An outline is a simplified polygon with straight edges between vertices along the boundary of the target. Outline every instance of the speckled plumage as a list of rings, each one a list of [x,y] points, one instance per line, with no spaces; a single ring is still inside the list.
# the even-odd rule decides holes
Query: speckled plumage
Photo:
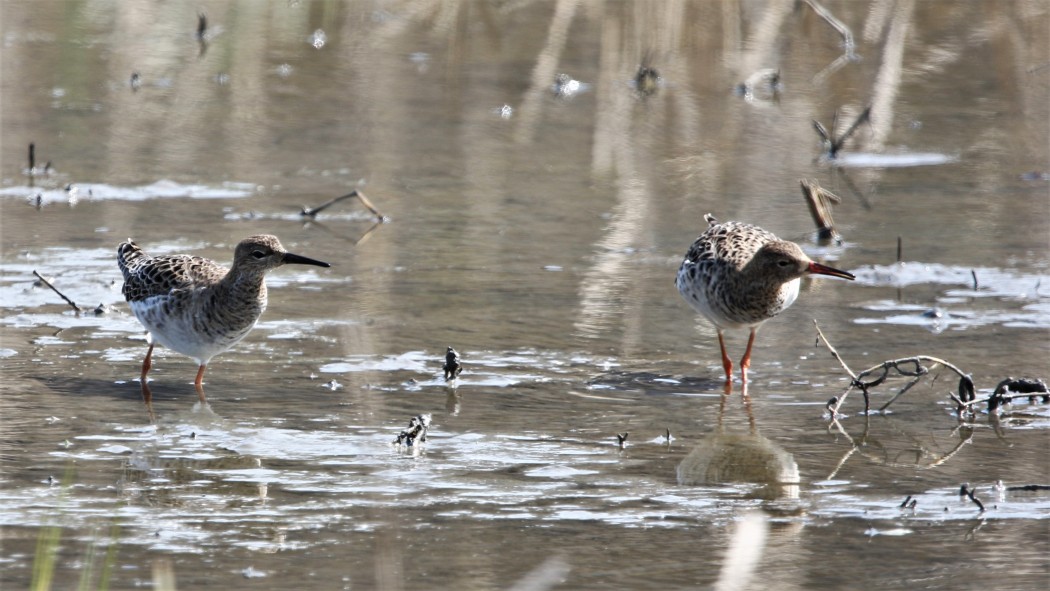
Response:
[[[687,303],[715,326],[719,336],[727,380],[731,377],[731,364],[725,351],[723,330],[749,328],[751,332],[747,350],[741,364],[745,383],[755,331],[762,323],[787,309],[798,297],[801,276],[808,274],[821,274],[853,279],[852,274],[812,262],[796,244],[778,239],[775,235],[754,225],[737,222],[720,223],[709,213],[705,218],[709,226],[691,245],[677,273],[676,286]]]
[[[255,324],[267,305],[266,272],[284,264],[307,264],[328,267],[327,263],[288,253],[275,236],[259,235],[244,239],[236,248],[232,267],[228,269],[209,259],[187,255],[149,256],[130,240],[119,245],[117,253],[118,264],[124,277],[123,294],[135,315],[152,336],[153,341],[196,360],[200,367],[196,384],[200,398],[204,400],[200,382],[205,367],[211,358],[228,349],[245,337]],[[143,387],[150,364],[152,342],[143,367]]]

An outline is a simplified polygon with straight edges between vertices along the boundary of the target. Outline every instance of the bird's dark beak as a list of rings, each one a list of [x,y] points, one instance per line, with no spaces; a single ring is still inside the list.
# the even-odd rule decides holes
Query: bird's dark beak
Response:
[[[332,266],[328,263],[291,253],[285,253],[281,261],[285,264],[300,264],[317,266],[326,268]]]
[[[810,262],[808,272],[811,274],[825,275],[837,277],[849,280],[853,280],[856,278],[853,274],[837,269],[814,262]]]

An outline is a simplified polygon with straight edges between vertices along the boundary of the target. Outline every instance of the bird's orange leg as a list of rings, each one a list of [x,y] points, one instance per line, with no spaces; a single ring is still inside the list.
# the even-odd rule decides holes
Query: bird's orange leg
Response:
[[[201,404],[207,404],[203,388],[203,377],[206,367],[203,363],[199,368],[194,384]]]
[[[741,369],[742,381],[745,385],[747,382],[747,372],[751,363],[751,359],[752,347],[755,340],[757,329],[757,327],[751,329],[749,338],[744,356],[741,361]]]
[[[728,356],[724,340],[723,331],[719,329],[717,330],[721,351],[723,366],[725,373],[727,383],[731,383],[733,365],[731,360]]]
[[[154,344],[150,343],[146,356],[143,361],[140,379],[142,384],[145,385],[147,381],[147,375],[150,370],[152,366],[151,358],[152,352],[154,348]]]
[[[154,346],[154,344],[150,343],[146,356],[143,362],[140,378],[141,393],[149,414],[151,421],[156,419],[153,411],[151,402],[152,398],[152,394],[148,384],[147,375],[152,366],[151,357]]]

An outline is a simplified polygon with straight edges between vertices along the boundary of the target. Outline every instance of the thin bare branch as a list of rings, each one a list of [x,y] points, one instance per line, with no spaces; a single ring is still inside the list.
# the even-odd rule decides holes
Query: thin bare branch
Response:
[[[79,306],[55,287],[46,279],[35,270],[32,272],[41,282],[57,294],[74,309],[78,313],[84,311]]]
[[[820,339],[843,368],[851,376],[851,383],[833,405],[829,405],[829,409],[834,417],[850,392],[855,387],[860,387],[863,393],[865,400],[865,412],[869,411],[869,399],[867,390],[852,369],[846,364],[837,351],[830,343],[820,328],[816,320],[814,318],[814,324]]]
[[[388,220],[372,203],[361,191],[355,189],[349,193],[332,199],[314,208],[303,206],[300,212],[300,216],[314,219],[322,211],[337,203],[347,199],[356,197],[377,219],[377,221],[382,222]]]

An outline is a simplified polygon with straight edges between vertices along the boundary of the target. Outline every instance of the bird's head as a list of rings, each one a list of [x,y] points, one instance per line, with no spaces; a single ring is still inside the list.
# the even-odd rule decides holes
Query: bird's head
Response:
[[[324,267],[331,267],[328,263],[312,259],[288,252],[274,235],[256,235],[242,240],[236,248],[234,259],[234,266],[245,270],[264,272],[285,264],[303,264]]]

